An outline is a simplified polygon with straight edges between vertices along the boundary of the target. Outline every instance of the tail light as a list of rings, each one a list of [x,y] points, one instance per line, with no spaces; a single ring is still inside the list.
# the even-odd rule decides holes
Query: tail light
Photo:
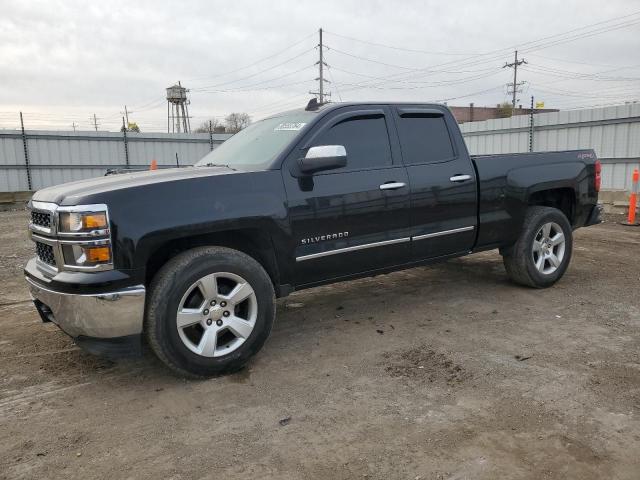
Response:
[[[595,191],[598,192],[600,191],[601,183],[601,162],[598,160],[596,160],[595,165],[595,179],[594,181]]]

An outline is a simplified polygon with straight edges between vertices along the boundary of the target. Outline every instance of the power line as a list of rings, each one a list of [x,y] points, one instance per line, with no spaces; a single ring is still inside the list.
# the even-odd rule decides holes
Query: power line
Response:
[[[533,64],[526,67],[522,67],[528,70],[545,75],[549,75],[559,77],[576,80],[602,81],[605,82],[623,82],[636,81],[640,80],[640,77],[620,77],[602,76],[599,72],[591,73],[584,73],[558,69],[537,64]],[[617,68],[613,70],[618,70],[621,68]]]
[[[259,88],[247,88],[225,89],[201,91],[195,93],[225,93],[244,92],[261,91],[275,89],[284,87],[288,86],[297,85],[310,82],[317,79],[307,79],[305,80],[292,82],[275,85],[272,85]]]
[[[302,56],[310,51],[314,50],[315,47],[312,47],[284,61],[262,70],[246,76],[240,78],[219,83],[216,84],[203,86],[189,89],[192,91],[199,91],[204,89],[213,88],[238,82],[247,79],[252,78],[256,76],[266,72],[290,62]]]
[[[338,95],[339,101],[342,102],[342,98],[340,93],[339,90],[338,85],[335,81],[333,77],[332,71],[332,67],[328,67],[327,69],[330,77],[331,77],[332,84],[333,84],[336,90],[336,92]]]
[[[212,79],[221,77],[229,75],[252,67],[267,60],[274,58],[296,46],[302,43],[315,34],[316,33],[312,33],[307,35],[301,39],[289,45],[283,49],[275,53],[262,58],[244,66],[236,69],[212,76],[205,76],[193,77],[186,80],[188,81],[195,80],[203,78],[207,78]]]
[[[196,93],[220,92],[224,91],[226,92],[233,91],[242,91],[257,86],[287,77],[298,73],[308,69],[314,65],[306,65],[306,66],[291,72],[275,77],[255,83],[241,86],[236,89],[219,90],[203,89],[195,89]]]
[[[445,52],[431,51],[394,46],[377,42],[373,42],[349,36],[327,31],[324,32],[334,36],[352,40],[358,42],[375,46],[396,50],[409,52],[416,53],[428,54],[433,55],[452,55],[450,56],[459,55],[461,56],[478,55],[482,53],[463,53]]]
[[[433,81],[424,81],[397,79],[399,80],[385,79],[385,77],[369,75],[351,71],[337,67],[331,66],[332,69],[352,75],[381,80],[386,84],[390,82],[406,84],[409,86],[403,87],[393,87],[373,86],[370,88],[387,89],[385,88],[401,90],[406,89],[410,90],[422,88],[453,85],[464,83],[480,79],[488,78],[501,72],[502,68],[493,67],[488,69],[478,70],[482,72],[494,72],[489,74],[474,75],[470,76],[451,79],[445,79]],[[342,82],[343,85],[360,85],[358,84],[349,84]]]
[[[638,65],[634,66],[619,66],[608,64],[602,64],[590,62],[583,62],[572,60],[562,59],[555,57],[551,57],[534,53],[529,53],[529,55],[560,63],[569,63],[581,65],[607,67],[613,67],[622,69],[623,68],[629,68],[629,69],[638,67]]]
[[[613,18],[592,24],[580,27],[557,34],[551,35],[517,45],[516,48],[522,47],[527,49],[527,52],[539,49],[547,48],[564,43],[587,37],[630,26],[640,22],[640,20],[636,19],[613,25],[609,25],[574,35],[569,34],[626,18],[636,17],[640,14],[640,10],[627,15]],[[460,66],[471,66],[489,62],[500,58],[506,49],[502,48],[464,59],[451,61],[422,68],[416,69],[413,75],[418,72],[426,72],[438,67],[455,65]],[[402,72],[389,75],[386,80],[404,75],[404,78],[410,78],[408,72]],[[359,88],[366,88],[370,87],[372,82],[367,82],[357,87],[353,87],[348,90],[353,90]],[[547,40],[555,39],[554,40],[544,43]]]

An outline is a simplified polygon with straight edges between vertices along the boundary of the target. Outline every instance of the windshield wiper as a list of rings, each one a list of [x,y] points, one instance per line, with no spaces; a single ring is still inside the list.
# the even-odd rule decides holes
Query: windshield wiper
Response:
[[[225,167],[235,171],[237,171],[238,170],[234,168],[227,164],[219,164],[211,163],[207,163],[199,166],[204,167]]]

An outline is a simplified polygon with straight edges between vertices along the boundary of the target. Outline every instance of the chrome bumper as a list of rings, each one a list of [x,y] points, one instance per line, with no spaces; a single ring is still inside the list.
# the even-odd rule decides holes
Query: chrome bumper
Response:
[[[145,288],[141,285],[113,292],[97,294],[71,294],[52,291],[37,284],[26,276],[31,295],[44,321],[50,320],[60,327],[64,332],[73,337],[83,336],[97,338],[112,338],[139,334],[142,332],[145,300]]]

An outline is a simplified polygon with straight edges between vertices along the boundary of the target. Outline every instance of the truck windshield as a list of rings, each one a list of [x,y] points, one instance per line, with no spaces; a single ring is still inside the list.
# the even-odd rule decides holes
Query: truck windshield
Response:
[[[226,166],[243,170],[256,170],[267,168],[278,154],[288,145],[313,118],[314,114],[310,112],[296,112],[266,119],[253,123],[228,139],[196,163],[195,167],[218,166]]]

